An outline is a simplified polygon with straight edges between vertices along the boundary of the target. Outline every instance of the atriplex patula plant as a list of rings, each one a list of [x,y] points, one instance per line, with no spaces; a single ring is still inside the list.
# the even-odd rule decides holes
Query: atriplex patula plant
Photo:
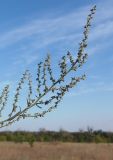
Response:
[[[89,29],[91,25],[91,20],[96,10],[96,6],[95,6],[90,10],[90,14],[88,15],[86,24],[84,27],[83,38],[79,45],[78,54],[77,52],[77,56],[76,60],[69,51],[67,55],[63,56],[60,61],[58,65],[59,65],[60,73],[58,78],[57,79],[53,76],[53,72],[51,66],[51,61],[50,55],[47,55],[47,58],[43,61],[45,62],[40,62],[37,67],[37,76],[36,80],[37,82],[36,95],[34,99],[33,92],[31,76],[29,70],[26,70],[19,82],[15,93],[11,111],[8,115],[8,117],[0,122],[0,128],[7,126],[21,119],[21,118],[32,117],[36,118],[41,117],[42,117],[48,112],[50,112],[57,107],[57,106],[62,99],[66,92],[68,92],[70,88],[72,88],[77,85],[78,82],[85,79],[85,75],[84,75],[77,77],[70,77],[70,81],[69,82],[65,81],[68,76],[68,80],[70,75],[69,73],[73,71],[76,72],[85,62],[87,58],[87,55],[84,50],[87,46],[87,41],[88,37]],[[23,107],[19,106],[18,102],[19,102],[20,91],[22,90],[23,85],[25,82],[25,80],[28,80],[28,93],[26,101],[26,105]],[[7,85],[3,90],[0,97],[0,106],[1,104],[0,111],[0,115],[3,119],[2,112],[6,105],[8,99],[9,89],[9,85]],[[33,111],[36,113],[32,113],[32,108],[36,107],[34,108],[37,108]],[[38,107],[38,111],[37,113],[37,109]]]

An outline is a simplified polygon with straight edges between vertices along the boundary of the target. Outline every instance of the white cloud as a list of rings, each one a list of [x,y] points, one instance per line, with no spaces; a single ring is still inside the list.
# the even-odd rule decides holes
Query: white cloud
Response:
[[[84,86],[79,86],[79,89],[76,90],[76,92],[72,92],[66,96],[69,96],[67,97],[74,96],[80,96],[84,94],[88,94],[98,92],[113,92],[113,83],[109,84],[102,82],[98,82],[91,85],[88,85],[88,84]]]
[[[105,53],[103,51],[109,47],[112,46],[112,40],[107,41],[107,40],[101,43],[97,43],[99,42],[93,44],[86,49],[88,54],[88,55],[92,55],[100,53]]]
[[[74,47],[77,43],[78,44],[81,37],[82,29],[86,21],[86,17],[88,13],[89,15],[89,10],[91,6],[87,6],[78,9],[72,13],[68,13],[65,15],[53,18],[47,19],[35,19],[29,22],[28,23],[13,29],[1,34],[0,39],[0,48],[4,48],[10,45],[15,45],[15,43],[21,43],[23,47],[23,48],[20,49],[23,54],[22,56],[14,62],[15,64],[25,62],[26,64],[30,64],[36,60],[37,60],[37,55],[32,52],[43,48],[49,45],[53,45],[53,43],[59,43],[58,47],[62,48],[62,46],[66,46],[67,51],[68,50],[68,46]],[[107,3],[106,3],[100,2],[102,3],[97,3],[97,10],[90,33],[91,34],[89,38],[91,38],[89,40],[90,44],[97,43],[88,48],[88,52],[89,54],[93,54],[108,46],[109,41],[108,41],[113,34],[112,30],[113,26],[113,20],[112,22],[113,13],[112,6]],[[103,41],[103,44],[100,44],[101,41]],[[104,8],[106,8],[106,12],[105,10]]]
[[[14,62],[13,63],[14,65],[18,65],[22,64],[29,65],[36,61],[37,59],[38,61],[38,56],[34,54],[21,54],[20,57],[15,58]]]
[[[8,31],[5,33],[1,34],[0,39],[0,46],[3,47],[7,46],[8,45],[14,44],[14,43],[30,37],[32,42],[33,38],[35,41],[35,37],[37,37],[36,39],[37,43],[38,41],[41,42],[41,40],[45,41],[45,37],[47,37],[51,44],[54,40],[59,38],[60,39],[63,37],[67,38],[66,35],[69,34],[70,36],[69,32],[75,30],[79,29],[83,24],[84,21],[86,17],[85,16],[87,12],[87,7],[80,9],[77,12],[68,14],[64,16],[58,17],[54,19],[46,19],[38,20],[40,19],[34,20],[32,21],[27,24],[24,25]],[[84,19],[83,17],[84,14]],[[51,38],[51,42],[50,40]]]
[[[113,20],[111,21],[107,21],[100,23],[94,28],[93,28],[90,38],[90,42],[92,39],[92,41],[97,40],[100,41],[98,40],[103,40],[103,38],[107,38],[106,39],[112,36],[113,34],[112,30],[113,28]]]

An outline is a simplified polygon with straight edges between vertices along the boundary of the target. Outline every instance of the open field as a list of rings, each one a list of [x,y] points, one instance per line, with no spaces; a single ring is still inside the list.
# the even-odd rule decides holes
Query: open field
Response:
[[[52,142],[51,143],[39,142],[35,143],[33,148],[30,147],[29,144],[25,143],[21,144],[18,144],[10,142],[1,142],[0,145],[0,160],[113,160],[113,144],[96,144],[90,143],[92,144],[74,143],[70,143]]]

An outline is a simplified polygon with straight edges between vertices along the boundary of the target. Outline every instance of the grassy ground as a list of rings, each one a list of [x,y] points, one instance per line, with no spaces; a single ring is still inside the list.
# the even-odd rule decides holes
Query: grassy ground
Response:
[[[113,144],[87,144],[69,143],[62,143],[58,142],[46,143],[34,143],[34,147],[32,149],[27,143],[19,144],[4,142],[0,142],[0,160],[113,160]]]

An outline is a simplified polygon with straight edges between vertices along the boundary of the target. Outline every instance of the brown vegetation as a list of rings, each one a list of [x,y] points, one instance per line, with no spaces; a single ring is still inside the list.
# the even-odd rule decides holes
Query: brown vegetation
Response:
[[[34,147],[32,148],[26,143],[21,144],[17,144],[12,142],[1,142],[0,145],[0,160],[113,160],[113,144],[96,144],[90,143],[92,144],[86,143],[71,143],[53,142],[50,143],[46,142],[40,142],[34,143]]]

